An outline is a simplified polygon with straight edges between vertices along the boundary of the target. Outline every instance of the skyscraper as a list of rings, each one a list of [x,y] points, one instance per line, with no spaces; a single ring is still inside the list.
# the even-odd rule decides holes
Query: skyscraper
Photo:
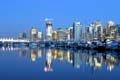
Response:
[[[38,32],[38,40],[42,40],[43,38],[43,33],[42,32]]]
[[[112,21],[108,21],[106,31],[106,39],[113,40],[115,39],[115,23]]]
[[[73,25],[73,33],[74,41],[80,41],[82,38],[82,27],[80,23],[81,22],[74,22]]]
[[[94,21],[93,28],[93,39],[96,40],[101,40],[103,36],[103,32],[102,34],[103,30],[102,25],[100,21],[96,21],[95,23]]]
[[[103,40],[106,40],[106,27],[104,27],[103,30]]]
[[[31,31],[30,32],[30,40],[32,41],[36,41],[37,39],[37,30],[36,29],[32,27]]]
[[[70,27],[70,40],[73,40],[74,39],[73,32],[73,27]]]
[[[117,25],[116,26],[116,40],[120,41],[120,24],[119,24]]]
[[[85,38],[88,42],[89,41],[93,40],[93,24],[88,25],[85,29]]]
[[[52,34],[53,30],[52,27],[53,29],[53,24],[50,22],[46,22],[46,40],[48,41],[52,40]]]
[[[65,30],[66,34],[66,40],[70,41],[69,40],[71,39],[70,34],[70,28],[68,28]]]
[[[66,40],[66,33],[63,29],[59,28],[58,27],[57,33],[57,37],[58,41],[62,41]]]
[[[58,37],[57,39],[57,32],[55,30],[52,34],[52,39],[53,41],[57,41]]]

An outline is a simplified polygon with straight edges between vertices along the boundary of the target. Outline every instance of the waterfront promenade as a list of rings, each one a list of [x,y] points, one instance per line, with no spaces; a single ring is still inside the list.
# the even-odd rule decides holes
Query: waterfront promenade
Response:
[[[32,41],[25,39],[16,39],[10,38],[12,39],[0,39],[0,46],[5,46],[5,47],[9,46],[18,47],[25,47],[23,46],[32,47],[38,46],[41,47],[45,47],[56,48],[71,49],[86,49],[90,50],[91,49],[104,51],[105,50],[114,50],[119,51],[120,49],[120,42],[118,41],[90,41],[92,42],[88,41],[77,41],[79,42],[73,41],[44,41],[46,40],[42,41]]]

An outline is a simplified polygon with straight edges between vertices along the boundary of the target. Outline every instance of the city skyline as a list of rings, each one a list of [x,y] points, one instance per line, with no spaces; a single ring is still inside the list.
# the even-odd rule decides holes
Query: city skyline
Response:
[[[55,30],[54,27],[54,25],[52,21],[51,20],[53,19],[47,19],[47,17],[45,22],[47,23],[45,23],[46,27],[42,29],[45,29],[45,31],[37,29],[36,27],[31,27],[31,29],[27,29],[27,31],[24,30],[24,31],[17,33],[14,34],[17,36],[12,36],[14,35],[4,33],[0,34],[0,37],[3,38],[3,37],[5,38],[9,37],[8,38],[14,37],[15,38],[23,38],[23,39],[27,38],[32,39],[32,41],[36,40],[35,38],[39,37],[37,38],[42,39],[51,40],[55,39],[56,40],[57,38],[63,40],[67,39],[70,40],[80,41],[81,39],[85,39],[85,36],[86,37],[90,37],[88,38],[87,38],[86,39],[91,40],[94,38],[95,39],[99,39],[101,40],[104,36],[104,40],[105,38],[110,39],[110,38],[115,39],[115,35],[116,37],[118,36],[119,38],[119,32],[120,32],[119,28],[120,24],[117,24],[113,21],[107,21],[106,25],[104,25],[103,26],[102,21],[98,20],[93,22],[89,24],[81,24],[81,22],[79,21],[73,22],[73,25],[70,27],[65,28],[65,29],[60,27]],[[67,35],[65,36],[62,35]]]
[[[68,79],[75,80],[105,80],[103,79],[109,80],[113,79],[118,80],[120,79],[119,72],[120,74],[120,15],[119,6],[120,0],[0,0],[0,66],[0,79],[3,80],[34,80],[70,80]]]

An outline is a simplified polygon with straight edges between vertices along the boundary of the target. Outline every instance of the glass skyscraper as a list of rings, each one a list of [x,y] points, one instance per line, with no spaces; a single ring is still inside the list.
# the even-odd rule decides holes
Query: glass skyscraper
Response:
[[[73,25],[73,33],[74,41],[80,41],[82,38],[82,27],[80,23],[81,22],[74,22]]]

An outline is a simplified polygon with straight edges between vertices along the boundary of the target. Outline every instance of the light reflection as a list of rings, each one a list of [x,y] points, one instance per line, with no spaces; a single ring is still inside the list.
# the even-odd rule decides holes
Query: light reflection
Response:
[[[53,59],[57,59],[58,55],[57,56],[58,52],[57,50],[52,50],[52,53]]]
[[[59,61],[62,61],[64,58],[64,54],[63,56],[64,52],[63,50],[58,50],[58,57],[57,57]]]
[[[72,64],[73,63],[72,56],[72,55],[69,50],[67,51],[66,52],[66,58],[68,62]]]
[[[94,51],[90,51],[76,50],[62,50],[58,49],[60,50],[54,49],[42,49],[38,47],[36,48],[31,49],[33,48],[28,49],[30,48],[18,48],[10,47],[4,48],[6,47],[2,47],[1,46],[0,51],[18,51],[19,53],[20,58],[21,56],[25,58],[26,59],[28,55],[30,57],[30,61],[35,62],[35,61],[43,59],[45,56],[45,61],[42,62],[45,64],[44,68],[43,68],[45,72],[51,72],[55,69],[53,69],[54,64],[53,60],[61,61],[59,62],[58,63],[64,66],[64,62],[63,64],[62,61],[65,61],[71,65],[75,68],[77,69],[81,69],[81,65],[86,66],[84,65],[88,65],[91,69],[95,70],[102,69],[104,64],[105,66],[106,64],[106,70],[110,71],[115,70],[113,69],[117,66],[120,66],[120,56],[114,53],[114,56],[112,53],[114,52],[110,52],[100,53],[99,52],[92,50]],[[30,50],[30,55],[29,53]]]
[[[37,55],[35,54],[37,54],[35,49],[30,49],[30,53],[31,61],[33,62],[37,61],[36,60]]]
[[[38,48],[37,51],[38,49],[38,58],[42,58],[43,54],[42,55],[42,50]]]
[[[49,49],[46,54],[46,63],[44,69],[45,72],[49,72],[53,71],[52,64],[52,60],[53,58],[51,50]]]

